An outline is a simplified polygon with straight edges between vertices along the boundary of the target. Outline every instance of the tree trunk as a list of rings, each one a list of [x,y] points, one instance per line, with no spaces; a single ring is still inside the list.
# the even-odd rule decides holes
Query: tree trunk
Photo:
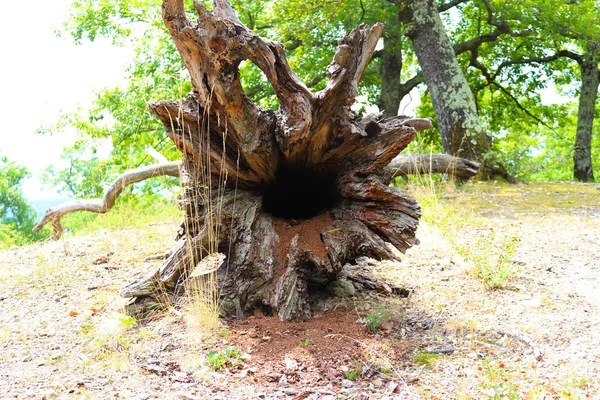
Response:
[[[600,53],[600,44],[595,42],[590,42],[586,53],[579,62],[581,74],[581,89],[579,99],[578,118],[575,145],[574,148],[574,175],[575,179],[585,182],[594,181],[591,152],[591,147],[596,100],[598,95],[598,88],[600,81],[600,73],[597,58]]]
[[[380,67],[381,85],[380,93],[377,104],[384,117],[393,117],[398,115],[401,98],[400,82],[400,78],[402,67],[402,45],[399,31],[387,29],[383,38],[383,48],[381,52],[381,63]]]
[[[343,266],[365,255],[379,260],[397,258],[387,242],[402,252],[416,243],[415,233],[421,210],[413,198],[388,186],[384,176],[384,167],[415,137],[417,130],[431,126],[431,121],[401,117],[382,119],[377,115],[357,116],[350,109],[358,92],[358,85],[384,27],[380,23],[373,26],[360,25],[340,41],[338,50],[327,70],[329,80],[326,89],[312,94],[289,68],[281,44],[262,39],[243,26],[226,0],[216,0],[212,13],[197,2],[198,25],[187,20],[182,0],[163,0],[163,18],[190,74],[194,89],[188,98],[181,102],[165,101],[149,104],[150,110],[164,123],[170,137],[183,154],[181,207],[185,210],[185,219],[179,232],[180,242],[159,270],[122,289],[122,296],[137,298],[143,304],[149,297],[160,298],[176,293],[201,258],[210,253],[220,252],[227,257],[217,271],[223,313],[241,316],[248,309],[259,306],[272,309],[283,320],[309,318],[313,293],[338,279],[352,278]],[[280,103],[279,112],[259,108],[244,94],[239,78],[238,65],[247,59],[259,67],[274,88]]]
[[[416,0],[404,2],[408,10],[403,14],[407,24],[406,34],[411,40],[421,68],[423,76],[430,93],[443,143],[445,153],[455,156],[482,162],[484,156],[490,149],[490,141],[480,123],[472,93],[465,77],[458,63],[451,43],[445,31],[436,3],[432,0]]]

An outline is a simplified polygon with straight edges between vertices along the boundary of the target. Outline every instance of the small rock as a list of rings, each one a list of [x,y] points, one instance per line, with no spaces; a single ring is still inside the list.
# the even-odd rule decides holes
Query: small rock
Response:
[[[372,383],[374,387],[375,386],[377,388],[381,387],[383,385],[383,381],[379,378],[375,379]]]
[[[292,371],[298,368],[298,362],[292,358],[286,357],[285,360],[286,371]]]
[[[342,382],[342,387],[346,388],[350,388],[354,386],[354,383],[351,381],[347,379],[344,379]]]
[[[389,393],[393,393],[396,392],[396,391],[399,386],[400,385],[396,382],[391,381],[391,382],[388,383],[387,388],[389,392]]]

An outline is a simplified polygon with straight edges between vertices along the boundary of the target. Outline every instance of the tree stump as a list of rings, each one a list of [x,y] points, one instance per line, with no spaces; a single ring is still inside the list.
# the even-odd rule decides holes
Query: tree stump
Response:
[[[182,0],[164,0],[162,6],[163,19],[190,74],[194,89],[184,101],[162,101],[149,104],[150,109],[164,124],[170,137],[183,154],[181,207],[185,210],[185,218],[178,235],[179,243],[160,268],[140,281],[123,288],[121,294],[142,302],[174,293],[202,257],[217,251],[225,255],[225,261],[217,269],[222,313],[241,316],[250,308],[261,307],[271,310],[283,320],[305,319],[311,316],[311,294],[341,277],[352,278],[343,267],[357,258],[393,259],[397,257],[387,242],[403,252],[416,243],[415,233],[420,215],[419,205],[412,197],[389,186],[384,176],[384,167],[415,138],[417,130],[431,127],[431,120],[400,117],[383,119],[378,115],[360,116],[351,110],[363,72],[371,58],[383,29],[381,24],[358,26],[339,42],[338,50],[327,70],[328,84],[322,92],[310,92],[288,66],[282,44],[263,39],[242,24],[226,0],[216,0],[212,12],[197,2],[198,23],[194,24],[187,18]],[[259,107],[246,96],[241,85],[238,67],[243,61],[257,64],[274,89],[280,104],[278,112]]]

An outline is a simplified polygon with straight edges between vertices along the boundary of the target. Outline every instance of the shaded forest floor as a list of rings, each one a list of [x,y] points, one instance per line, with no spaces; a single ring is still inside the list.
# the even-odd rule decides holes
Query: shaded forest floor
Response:
[[[422,243],[409,251],[400,263],[363,261],[388,280],[415,289],[407,300],[375,296],[329,300],[311,321],[285,324],[259,311],[244,321],[226,321],[214,330],[203,308],[192,303],[153,314],[144,322],[123,314],[124,301],[118,297],[118,289],[154,268],[161,261],[143,261],[146,257],[169,250],[178,221],[99,233],[0,252],[0,398],[180,399],[262,399],[500,398],[600,398],[600,192],[595,185],[571,184],[538,184],[503,186],[470,183],[461,189],[428,190],[424,187],[410,187],[425,208],[418,235]],[[365,325],[377,328],[374,335]]]

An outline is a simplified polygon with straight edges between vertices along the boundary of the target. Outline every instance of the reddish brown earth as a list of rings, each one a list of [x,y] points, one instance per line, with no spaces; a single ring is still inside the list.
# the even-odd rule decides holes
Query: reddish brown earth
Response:
[[[291,242],[296,235],[299,235],[298,240],[298,248],[310,250],[313,255],[323,260],[327,259],[327,255],[326,248],[320,237],[320,233],[324,232],[331,228],[334,221],[329,212],[325,212],[308,220],[294,220],[290,221],[279,218],[274,218],[275,230],[279,237],[279,241],[280,245],[276,251],[276,256],[278,260],[284,260],[289,251]]]
[[[281,382],[299,386],[333,383],[333,386],[340,386],[345,377],[344,366],[348,371],[358,369],[364,362],[365,354],[373,347],[378,348],[376,337],[368,331],[356,310],[341,308],[302,322],[283,323],[277,317],[260,315],[252,316],[246,320],[229,324],[233,336],[231,341],[251,355],[249,366],[261,367],[256,372],[256,381]],[[386,356],[397,363],[399,357],[406,357],[406,346],[399,345],[386,348]]]

